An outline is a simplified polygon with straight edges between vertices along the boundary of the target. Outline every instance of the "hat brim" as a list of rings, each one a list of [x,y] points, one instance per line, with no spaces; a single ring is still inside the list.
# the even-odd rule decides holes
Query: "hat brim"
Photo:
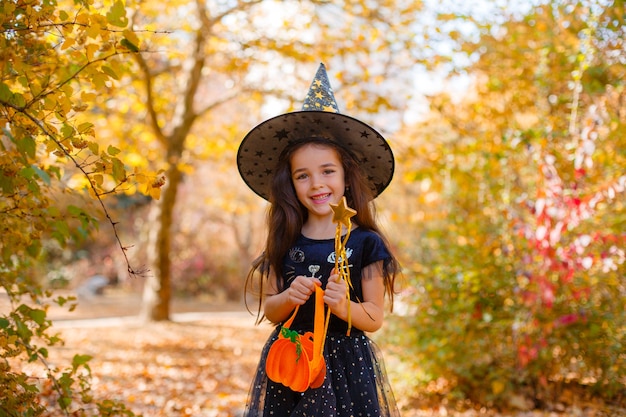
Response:
[[[254,127],[242,140],[237,155],[237,164],[240,174],[244,181],[253,191],[264,199],[269,200],[273,171],[281,153],[287,145],[296,140],[308,137],[323,137],[336,142],[348,149],[355,155],[370,184],[375,199],[391,182],[395,166],[392,150],[380,133],[370,126],[352,117],[338,113],[319,111],[298,111],[280,115],[267,120]]]

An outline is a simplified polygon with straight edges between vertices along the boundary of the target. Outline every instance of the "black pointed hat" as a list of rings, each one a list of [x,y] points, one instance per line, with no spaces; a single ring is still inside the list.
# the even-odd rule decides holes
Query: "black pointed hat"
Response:
[[[299,139],[309,137],[321,137],[337,143],[346,148],[356,157],[368,180],[374,197],[378,196],[391,182],[394,170],[394,159],[393,154],[386,140],[374,128],[354,118],[339,113],[337,104],[329,82],[324,64],[320,64],[319,68],[307,94],[301,111],[291,112],[271,118],[254,127],[242,140],[237,155],[237,163],[240,174],[247,185],[262,198],[269,200],[272,174],[279,156],[287,145]]]

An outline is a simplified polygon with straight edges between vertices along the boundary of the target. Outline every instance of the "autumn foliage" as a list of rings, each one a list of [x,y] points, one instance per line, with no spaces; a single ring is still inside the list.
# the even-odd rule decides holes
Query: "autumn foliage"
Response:
[[[0,246],[0,287],[9,307],[0,318],[0,409],[2,415],[39,415],[45,408],[36,400],[40,385],[21,371],[20,362],[40,362],[46,365],[48,378],[58,395],[58,408],[67,413],[86,413],[88,408],[99,409],[102,415],[129,414],[122,404],[98,402],[90,391],[89,356],[76,355],[69,369],[59,369],[47,364],[48,347],[60,343],[60,339],[51,333],[47,310],[51,302],[71,309],[76,300],[72,297],[56,297],[42,285],[46,259],[52,253],[84,238],[98,225],[98,214],[110,215],[103,201],[108,195],[126,191],[142,183],[153,189],[154,178],[142,173],[128,172],[118,148],[97,142],[94,125],[85,114],[95,96],[107,90],[126,68],[123,56],[132,52],[133,34],[122,29],[126,25],[124,5],[120,2],[109,5],[106,9],[94,10],[88,2],[61,3],[20,0],[2,2],[0,9],[1,32],[0,37],[0,115],[1,137],[0,171],[2,242]],[[80,196],[89,196],[100,204],[101,213],[84,210]],[[116,224],[109,216],[109,225],[117,237]],[[77,196],[76,203],[65,196]],[[120,250],[126,249],[118,239]],[[136,273],[128,264],[129,273]]]
[[[568,384],[608,403],[625,399],[626,248],[624,197],[626,178],[625,8],[623,0],[512,2],[507,9],[485,1],[490,13],[469,13],[460,1],[458,14],[443,9],[424,16],[422,2],[379,1],[375,10],[368,1],[238,1],[179,4],[158,2],[1,0],[0,4],[0,308],[0,415],[42,415],[41,390],[67,415],[133,415],[125,404],[101,399],[91,386],[90,356],[77,353],[66,368],[48,364],[49,350],[62,342],[51,332],[48,311],[51,305],[74,309],[77,299],[48,290],[45,281],[51,262],[61,251],[74,251],[94,229],[112,235],[123,258],[129,249],[118,233],[121,226],[107,205],[116,196],[142,193],[162,213],[148,225],[158,308],[146,308],[153,318],[167,319],[170,275],[203,292],[202,279],[235,292],[241,270],[255,251],[252,233],[260,205],[239,192],[234,155],[242,134],[269,110],[297,108],[310,74],[299,69],[327,62],[343,112],[379,121],[398,159],[393,186],[377,200],[405,266],[406,285],[380,339],[390,357],[402,358],[402,366],[389,370],[403,399],[428,393],[506,408],[546,407]],[[412,85],[421,88],[444,72],[443,90],[429,93],[427,114],[414,114]],[[213,252],[219,252],[211,262],[240,262],[216,267],[215,276],[194,270]],[[47,379],[39,382],[22,371],[25,363],[41,363]],[[194,182],[194,170],[203,168],[202,182]],[[190,196],[182,205],[178,199],[184,191]],[[129,275],[138,273],[126,258]],[[277,5],[286,14],[277,19]]]
[[[472,93],[460,101],[446,95],[433,96],[431,103],[435,113],[425,122],[406,130],[403,169],[408,191],[419,197],[406,211],[399,211],[399,221],[416,224],[414,239],[405,239],[411,284],[406,294],[404,312],[394,323],[392,340],[406,348],[407,357],[423,386],[481,403],[525,409],[550,406],[566,386],[574,384],[609,402],[623,401],[626,361],[623,349],[626,329],[624,201],[626,186],[624,147],[626,119],[623,105],[626,95],[623,50],[624,11],[623,6],[589,9],[574,1],[572,5],[541,5],[525,16],[500,26],[484,25],[479,42],[466,42],[461,49],[469,52],[480,47],[480,55],[466,70],[472,79]]]

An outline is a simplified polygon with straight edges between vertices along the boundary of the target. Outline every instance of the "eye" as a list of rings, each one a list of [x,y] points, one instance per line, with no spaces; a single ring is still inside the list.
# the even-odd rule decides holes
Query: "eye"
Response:
[[[326,175],[330,175],[336,172],[336,170],[334,169],[329,168],[327,169],[326,169],[322,172]]]
[[[308,175],[304,173],[299,173],[301,174],[297,174],[294,178],[296,180],[303,180],[309,177],[308,176]]]

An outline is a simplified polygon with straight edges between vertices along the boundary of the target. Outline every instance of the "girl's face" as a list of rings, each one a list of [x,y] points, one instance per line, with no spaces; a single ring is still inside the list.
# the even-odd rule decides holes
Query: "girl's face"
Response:
[[[342,163],[336,150],[331,147],[317,144],[307,144],[296,150],[291,157],[291,171],[292,179],[298,200],[307,208],[309,216],[324,217],[333,214],[329,203],[337,204],[345,193],[345,175]]]

